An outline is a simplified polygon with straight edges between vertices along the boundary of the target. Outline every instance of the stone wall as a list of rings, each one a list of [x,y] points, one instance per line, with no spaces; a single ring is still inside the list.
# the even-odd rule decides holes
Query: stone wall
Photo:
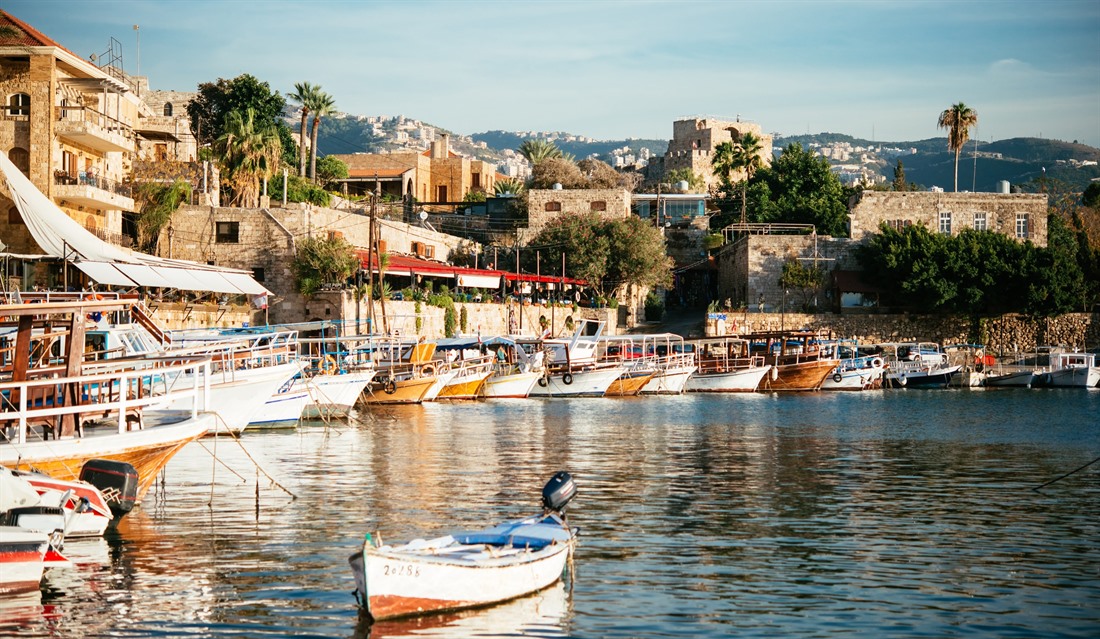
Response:
[[[1038,246],[1047,246],[1047,196],[1043,194],[1021,194],[864,191],[852,198],[849,204],[852,240],[861,242],[878,233],[882,222],[896,226],[920,224],[934,232],[939,232],[942,214],[949,215],[951,232],[955,236],[965,228],[974,228],[976,216],[980,219],[984,215],[986,230],[998,232],[1013,238],[1017,237],[1017,215],[1027,215],[1027,238]]]
[[[575,322],[581,319],[597,319],[605,322],[605,334],[616,334],[618,309],[573,308],[569,306],[547,306],[536,304],[457,303],[455,305],[456,319],[456,331],[466,335],[475,335],[479,332],[484,337],[517,333],[529,335],[540,335],[539,318],[545,316],[551,323],[551,335],[556,336],[570,334],[565,325],[570,317]],[[385,304],[386,326],[390,332],[397,331],[402,335],[423,335],[430,339],[445,337],[445,309],[411,301],[397,301],[387,300]],[[350,292],[321,292],[305,303],[307,320],[341,320],[353,326],[358,320],[364,333],[368,332],[366,320],[369,315],[366,301],[357,302]],[[383,331],[381,302],[373,301],[373,315],[376,320],[375,332]],[[459,324],[463,308],[467,316],[465,329]],[[419,331],[416,324],[418,316],[420,320]]]
[[[814,266],[826,272],[836,269],[857,269],[854,254],[856,243],[846,238],[808,235],[747,235],[724,247],[715,254],[719,275],[719,300],[729,299],[735,308],[743,304],[758,310],[762,302],[765,311],[778,310],[784,307],[798,309],[806,302],[795,292],[785,293],[779,283],[784,263],[792,259],[798,260],[803,266]],[[827,291],[821,290],[818,301],[819,306],[832,306],[832,300],[820,298]]]
[[[608,219],[626,218],[630,215],[631,193],[625,189],[532,189],[527,192],[528,222],[527,228],[518,231],[522,243],[528,242],[552,220],[567,214],[586,214],[595,212]]]
[[[1018,315],[1009,315],[983,320],[973,326],[967,318],[901,314],[877,315],[853,315],[758,312],[742,311],[707,315],[706,335],[726,334],[737,335],[753,332],[803,328],[830,330],[837,337],[854,338],[865,344],[896,341],[931,341],[943,344],[980,343],[992,352],[1034,351],[1037,346],[1062,346],[1084,350],[1100,346],[1100,314],[1069,314],[1053,318],[1036,319]]]
[[[742,134],[751,132],[762,141],[759,156],[765,165],[770,164],[773,153],[773,136],[764,133],[759,124],[748,122],[719,120],[711,118],[692,118],[673,122],[673,138],[664,157],[663,174],[676,169],[687,168],[703,178],[708,188],[716,184],[718,180],[713,174],[712,155],[714,150],[718,145],[732,140],[731,128]],[[741,179],[744,175],[734,174],[733,180]]]

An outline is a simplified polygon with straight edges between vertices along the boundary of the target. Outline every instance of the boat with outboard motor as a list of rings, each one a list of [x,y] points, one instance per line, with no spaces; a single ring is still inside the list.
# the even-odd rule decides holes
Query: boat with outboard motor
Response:
[[[516,338],[516,343],[527,351],[527,355],[535,361],[535,365],[543,368],[544,374],[532,389],[530,395],[537,397],[603,397],[610,386],[626,371],[626,367],[616,362],[597,362],[597,350],[604,325],[603,321],[583,319],[579,322],[571,338],[526,339]]]
[[[946,388],[952,377],[960,370],[960,365],[949,363],[948,356],[936,342],[891,342],[873,345],[880,348],[887,367],[887,371],[884,380],[885,386],[893,388]]]
[[[822,390],[834,390],[857,391],[875,389],[881,389],[885,370],[885,361],[873,346],[860,346],[856,340],[840,339],[822,344],[823,349],[833,349],[833,354],[840,359],[840,363],[822,384]]]
[[[476,531],[457,533],[430,540],[420,539],[394,546],[382,544],[378,537],[366,534],[362,549],[349,556],[349,562],[356,582],[355,597],[362,611],[376,620],[420,615],[483,606],[506,601],[546,588],[559,580],[575,547],[579,529],[568,526],[565,516],[566,507],[576,494],[576,484],[568,472],[559,472],[542,488],[542,513]]]

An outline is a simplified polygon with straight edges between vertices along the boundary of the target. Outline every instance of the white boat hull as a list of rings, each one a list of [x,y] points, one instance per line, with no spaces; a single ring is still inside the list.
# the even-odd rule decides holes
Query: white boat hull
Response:
[[[438,396],[444,387],[446,387],[454,378],[458,373],[457,369],[436,373],[436,380],[421,399],[421,402],[430,401],[434,401]]]
[[[542,374],[538,372],[524,372],[501,376],[493,375],[486,382],[483,388],[483,395],[487,398],[526,398],[531,392]]]
[[[342,418],[348,415],[361,394],[375,377],[376,370],[364,370],[335,375],[319,375],[304,381],[300,379],[295,380],[295,387],[310,388],[312,401],[306,404],[302,416],[306,418]]]
[[[288,389],[282,392],[278,392],[265,403],[249,423],[250,428],[270,428],[296,425],[303,414],[306,407],[312,400],[307,389],[292,385]]]
[[[208,409],[220,416],[215,429],[225,432],[240,433],[259,415],[268,399],[272,398],[284,384],[301,370],[301,365],[298,361],[284,364],[212,374],[210,393],[207,405]],[[190,398],[167,403],[166,408],[173,410],[190,407]],[[176,381],[175,385],[186,388],[192,384],[191,378],[185,376]]]
[[[1022,387],[1029,388],[1034,384],[1036,376],[1035,371],[1018,371],[1000,374],[992,373],[987,376],[984,382],[985,387]]]
[[[642,388],[641,394],[679,394],[683,393],[689,380],[697,368],[694,366],[684,366],[680,367],[671,367],[657,372]]]
[[[1095,388],[1100,380],[1100,368],[1096,367],[1069,367],[1052,371],[1047,374],[1047,381],[1046,385],[1053,387]]]
[[[0,594],[28,591],[38,589],[45,568],[44,559],[48,544],[47,534],[24,530],[18,527],[0,526]]]
[[[754,392],[765,375],[769,373],[772,367],[771,365],[752,367],[721,373],[700,374],[696,372],[688,379],[685,390],[689,392]]]
[[[611,384],[619,378],[625,370],[621,365],[613,367],[579,370],[569,373],[556,373],[540,379],[531,390],[530,396],[537,397],[600,397],[604,395]]]

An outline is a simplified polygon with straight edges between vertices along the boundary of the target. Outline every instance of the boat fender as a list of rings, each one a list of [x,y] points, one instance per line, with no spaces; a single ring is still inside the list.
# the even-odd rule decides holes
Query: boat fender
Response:
[[[571,385],[573,382],[573,377],[571,373],[567,372],[562,375],[562,380],[565,385]]]
[[[546,377],[539,377],[537,381],[538,385],[545,388],[548,384]]]
[[[883,367],[884,363],[883,359],[879,357],[875,357],[875,358],[871,360],[872,367],[879,368]]]
[[[779,375],[778,370],[774,365],[771,369],[770,373],[770,377],[772,381],[776,381],[777,380]]]
[[[833,381],[837,383],[840,383],[843,379],[843,375],[839,372],[835,372],[832,377]]]
[[[390,378],[385,381],[383,388],[384,392],[391,395],[395,393],[397,389],[396,380]]]

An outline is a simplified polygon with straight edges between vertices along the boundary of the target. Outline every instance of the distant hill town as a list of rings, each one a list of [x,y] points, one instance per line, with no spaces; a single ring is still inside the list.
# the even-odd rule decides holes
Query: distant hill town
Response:
[[[464,135],[404,116],[360,116],[337,114],[320,127],[318,145],[320,154],[379,153],[427,149],[442,133],[450,136],[450,148],[458,154],[496,164],[499,174],[524,178],[530,170],[525,159],[516,152],[525,139],[551,140],[563,151],[579,159],[597,158],[621,170],[641,169],[653,158],[665,155],[669,140],[646,139],[598,140],[565,132],[493,131]],[[1090,182],[1100,180],[1100,149],[1074,142],[1036,138],[1015,138],[990,142],[971,140],[959,160],[959,191],[996,192],[1005,181],[1015,190],[1032,192],[1045,189],[1081,192]],[[907,182],[925,190],[938,187],[950,190],[954,182],[954,154],[948,150],[945,137],[899,142],[871,141],[833,132],[785,136],[773,133],[776,153],[795,142],[824,156],[844,183],[873,185],[892,182],[898,161],[902,163]],[[298,117],[288,113],[288,123],[294,124]]]

